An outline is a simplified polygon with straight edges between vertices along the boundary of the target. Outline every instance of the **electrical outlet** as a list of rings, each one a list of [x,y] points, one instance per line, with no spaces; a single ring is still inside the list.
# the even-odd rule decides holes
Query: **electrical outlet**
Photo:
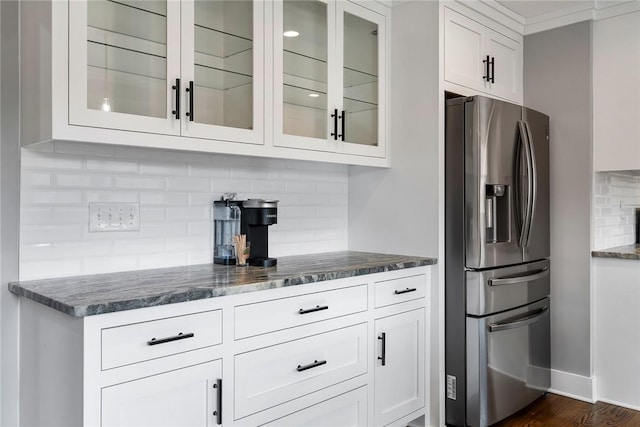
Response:
[[[96,232],[119,231],[136,231],[140,230],[140,226],[139,203],[89,203],[89,232]]]

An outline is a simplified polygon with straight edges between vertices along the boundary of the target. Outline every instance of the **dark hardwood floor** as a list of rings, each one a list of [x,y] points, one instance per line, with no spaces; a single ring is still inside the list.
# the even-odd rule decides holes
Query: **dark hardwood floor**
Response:
[[[493,426],[494,427],[538,427],[547,426],[552,427],[583,426],[590,426],[597,427],[601,426],[614,427],[640,427],[640,412],[601,402],[592,404],[552,394],[547,394],[511,417]]]

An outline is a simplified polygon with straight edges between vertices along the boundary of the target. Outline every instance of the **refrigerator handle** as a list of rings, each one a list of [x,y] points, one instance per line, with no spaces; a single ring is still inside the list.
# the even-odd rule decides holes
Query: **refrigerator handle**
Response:
[[[525,275],[518,276],[512,277],[501,277],[489,278],[488,281],[489,286],[511,285],[533,281],[549,275],[549,267],[543,267],[543,268],[532,271]]]
[[[524,121],[519,121],[518,123],[520,136],[524,150],[527,173],[527,181],[526,202],[521,225],[519,241],[519,247],[525,248],[529,239],[528,234],[530,230],[530,222],[531,218],[530,214],[532,202],[532,167],[531,163],[532,161],[530,148],[529,134],[527,131],[526,125]],[[516,191],[520,192],[520,185]],[[519,197],[517,203],[521,203]],[[518,176],[521,171],[517,171]]]
[[[493,323],[488,325],[489,332],[497,332],[521,327],[529,325],[536,322],[549,310],[549,306],[547,305],[532,312],[527,313],[527,315],[523,317],[507,322],[503,323]]]
[[[535,208],[537,197],[538,185],[537,183],[538,179],[535,153],[532,134],[528,122],[524,122],[527,134],[528,146],[530,159],[530,163],[529,186],[531,194],[530,200],[531,200],[530,208],[528,214],[529,218],[528,223],[527,239],[524,246],[528,246],[530,241],[531,231],[533,224],[533,219],[535,212]]]

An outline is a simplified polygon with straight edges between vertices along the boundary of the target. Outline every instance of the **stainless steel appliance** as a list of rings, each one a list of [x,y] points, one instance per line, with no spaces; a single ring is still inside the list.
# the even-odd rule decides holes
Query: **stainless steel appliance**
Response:
[[[447,387],[446,425],[481,427],[490,425],[516,412],[546,392],[550,385],[550,313],[549,186],[549,120],[546,115],[517,105],[479,96],[448,99],[446,103],[445,194],[445,362]]]

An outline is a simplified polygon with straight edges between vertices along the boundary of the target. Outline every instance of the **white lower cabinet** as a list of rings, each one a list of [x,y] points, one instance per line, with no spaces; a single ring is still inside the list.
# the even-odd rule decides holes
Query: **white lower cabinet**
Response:
[[[425,355],[427,299],[430,267],[417,267],[316,283],[76,318],[27,299],[21,302],[20,326],[21,364],[21,400],[36,405],[23,405],[20,416],[22,426],[99,426],[103,427],[180,426],[331,426],[400,426],[425,414],[429,405],[425,405],[426,359]]]
[[[246,416],[269,407],[321,389],[367,372],[366,350],[367,324],[363,323],[345,328],[296,340],[235,356],[235,396],[234,401],[236,419]]]
[[[386,317],[375,321],[376,336],[379,342],[377,347],[378,351],[375,363],[375,419],[381,421],[376,425],[386,425],[424,406],[425,400],[424,362],[425,358],[425,309],[419,309]]]
[[[262,425],[272,427],[365,427],[369,426],[367,419],[367,389],[366,386],[340,395],[276,420]]]
[[[102,427],[180,426],[189,427],[207,427],[221,424],[221,416],[219,404],[221,400],[222,362],[218,360],[151,376],[132,381],[103,388],[101,393]]]

